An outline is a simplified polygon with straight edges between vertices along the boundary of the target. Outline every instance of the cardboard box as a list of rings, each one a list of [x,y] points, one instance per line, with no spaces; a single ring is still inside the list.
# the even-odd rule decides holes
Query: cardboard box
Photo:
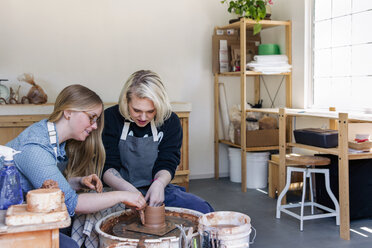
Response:
[[[264,130],[260,130],[246,131],[246,147],[257,147],[274,146],[278,146],[279,144],[279,129],[266,129]],[[241,145],[240,144],[240,132],[235,132],[235,144]]]

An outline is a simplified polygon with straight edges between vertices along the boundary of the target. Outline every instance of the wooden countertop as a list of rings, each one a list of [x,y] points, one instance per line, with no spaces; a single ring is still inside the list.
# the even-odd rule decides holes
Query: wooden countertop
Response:
[[[39,105],[31,104],[24,104],[4,105],[0,105],[0,116],[11,115],[37,115],[50,114],[53,110],[54,103],[48,103]],[[183,102],[171,102],[172,110],[175,112],[191,112],[192,108],[192,107],[191,103]],[[105,107],[109,107],[114,105],[117,103],[104,103]]]
[[[334,120],[339,118],[339,113],[348,113],[348,121],[351,122],[361,122],[372,123],[372,114],[370,113],[355,112],[339,111],[335,111],[308,109],[294,109],[284,108],[285,110],[286,115],[290,116],[307,117],[325,118]],[[247,109],[246,112],[259,112],[271,114],[279,114],[279,109],[277,108],[254,108],[250,109]]]

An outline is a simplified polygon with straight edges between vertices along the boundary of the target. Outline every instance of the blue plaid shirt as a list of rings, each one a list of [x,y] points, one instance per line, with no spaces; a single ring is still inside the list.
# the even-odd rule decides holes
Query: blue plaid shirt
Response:
[[[23,192],[26,193],[30,190],[40,188],[45,180],[50,179],[58,182],[59,188],[65,193],[65,203],[70,216],[74,215],[78,197],[76,191],[72,189],[62,172],[67,164],[67,159],[65,149],[65,142],[58,144],[58,132],[57,135],[57,144],[52,145],[50,142],[46,119],[45,119],[30,126],[22,132],[19,136],[5,145],[21,152],[21,153],[15,155],[14,160],[17,168],[20,173],[20,179]],[[54,149],[55,145],[57,148],[57,155],[55,154]]]

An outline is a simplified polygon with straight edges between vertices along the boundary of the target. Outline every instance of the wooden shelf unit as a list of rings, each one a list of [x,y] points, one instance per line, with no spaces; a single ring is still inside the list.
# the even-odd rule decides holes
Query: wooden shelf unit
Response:
[[[240,21],[235,23],[224,26],[219,26],[215,27],[215,30],[220,29],[224,30],[229,29],[239,29],[240,35],[240,65],[241,71],[235,72],[214,73],[214,137],[215,163],[214,170],[216,179],[219,179],[219,144],[221,143],[240,148],[241,150],[241,173],[242,179],[241,188],[244,193],[247,189],[246,173],[247,169],[246,160],[246,151],[265,151],[278,149],[278,146],[246,148],[246,125],[245,120],[246,116],[242,114],[241,127],[241,145],[236,145],[228,141],[220,139],[218,134],[219,126],[219,91],[218,89],[219,77],[240,77],[240,102],[242,113],[246,113],[246,77],[254,77],[254,101],[258,102],[260,98],[260,76],[267,74],[251,71],[247,71],[246,66],[246,34],[247,30],[251,31],[256,22],[243,17]],[[291,28],[292,26],[291,21],[260,20],[263,30],[268,28],[277,27],[285,27],[286,53],[288,59],[288,63],[292,65]],[[292,108],[292,72],[285,73],[271,74],[269,75],[284,75],[286,78],[286,107]]]

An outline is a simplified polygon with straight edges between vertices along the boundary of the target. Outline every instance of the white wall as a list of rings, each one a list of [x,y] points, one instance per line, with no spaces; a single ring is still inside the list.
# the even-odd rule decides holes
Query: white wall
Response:
[[[272,7],[272,19],[279,20],[291,20],[292,22],[292,76],[292,89],[293,95],[292,106],[295,108],[301,108],[305,107],[306,100],[305,85],[307,82],[307,71],[305,71],[308,59],[305,48],[308,44],[305,25],[307,21],[307,14],[305,10],[308,0],[281,0],[275,1]],[[280,47],[285,49],[285,43],[284,30],[277,29],[272,32],[269,30],[263,32],[262,37],[263,42],[272,41],[270,42],[280,44]],[[281,92],[282,94],[278,103],[278,105],[285,106],[284,87],[283,87]]]
[[[172,101],[192,102],[192,109],[190,121],[190,165],[191,175],[213,175],[213,76],[211,70],[211,38],[214,26],[226,24],[230,16],[226,10],[226,6],[215,0],[164,0],[160,1],[146,0],[136,1],[108,0],[104,1],[98,0],[0,0],[0,78],[8,78],[13,82],[7,85],[18,85],[17,76],[25,72],[32,72],[35,76],[36,82],[46,90],[50,102],[54,101],[59,91],[71,83],[81,83],[96,91],[105,102],[116,102],[123,83],[130,74],[139,69],[151,69],[159,73],[165,83]],[[28,87],[22,84],[21,92],[26,92]]]
[[[159,73],[165,83],[172,101],[192,102],[192,109],[190,121],[190,162],[191,178],[213,177],[213,76],[211,70],[211,38],[214,26],[225,25],[232,17],[218,0],[164,0],[160,1],[146,0],[137,1],[105,0],[0,0],[0,78],[7,78],[12,81],[7,85],[18,85],[16,77],[25,72],[32,72],[35,76],[36,82],[46,90],[50,102],[54,101],[59,91],[71,83],[81,83],[96,91],[105,102],[116,102],[123,83],[130,74],[139,69],[150,69]],[[294,71],[293,75],[294,107],[301,107],[303,100],[303,16],[304,0],[276,0],[272,8],[273,19],[293,20],[293,57]],[[221,144],[221,175],[226,175],[228,171],[225,147]],[[237,92],[239,88],[239,80],[223,79],[232,82],[229,86],[230,92]],[[228,93],[230,105],[238,99],[234,93]],[[21,92],[27,92],[28,86],[22,84]],[[282,93],[279,97],[279,102],[285,101]],[[254,96],[248,92],[248,99]]]

